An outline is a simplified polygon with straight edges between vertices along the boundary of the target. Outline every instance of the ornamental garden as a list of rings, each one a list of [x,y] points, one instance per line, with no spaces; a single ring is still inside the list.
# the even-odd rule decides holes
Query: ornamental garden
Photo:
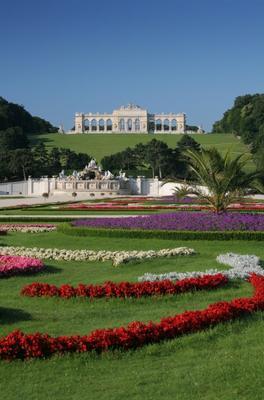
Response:
[[[264,205],[261,199],[251,195],[246,197],[231,195],[236,189],[234,184],[222,197],[211,188],[209,195],[188,187],[172,196],[160,197],[121,197],[53,204],[7,208],[2,209],[0,219],[0,330],[0,362],[1,376],[4,380],[3,398],[32,398],[32,384],[38,386],[38,399],[48,398],[51,391],[55,399],[82,398],[120,399],[124,397],[150,399],[159,397],[181,399],[229,399],[234,398],[261,399],[263,361],[261,356],[263,347],[264,275],[263,263]],[[238,179],[242,188],[241,175]]]

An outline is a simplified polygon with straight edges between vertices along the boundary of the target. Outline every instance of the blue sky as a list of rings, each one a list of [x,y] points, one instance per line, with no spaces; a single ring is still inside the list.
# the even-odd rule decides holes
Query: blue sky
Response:
[[[47,119],[56,124],[63,123],[66,128],[72,127],[74,112],[109,112],[121,105],[131,102],[144,106],[151,112],[186,112],[188,124],[202,124],[209,131],[214,121],[220,118],[225,110],[231,106],[235,97],[248,93],[264,92],[264,0],[165,0],[161,1],[137,0],[130,1],[110,0],[44,0],[11,0],[1,2],[0,9],[0,96],[23,105],[32,113]]]

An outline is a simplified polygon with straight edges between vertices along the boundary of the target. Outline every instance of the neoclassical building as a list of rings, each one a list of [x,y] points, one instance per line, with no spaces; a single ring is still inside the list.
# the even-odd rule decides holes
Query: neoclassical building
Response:
[[[176,133],[174,134],[186,132],[186,117],[184,113],[171,113],[167,114],[163,113],[159,114],[151,114],[145,109],[133,104],[129,104],[128,106],[122,106],[111,114],[87,113],[75,113],[75,128],[74,133],[78,134],[83,133],[91,134],[98,133]]]

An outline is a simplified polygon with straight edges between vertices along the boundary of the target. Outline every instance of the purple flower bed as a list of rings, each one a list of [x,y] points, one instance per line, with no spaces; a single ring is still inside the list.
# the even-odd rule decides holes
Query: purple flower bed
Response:
[[[72,225],[76,227],[120,228],[131,229],[160,230],[176,230],[199,231],[264,231],[264,214],[247,214],[235,213],[215,214],[211,212],[176,212],[178,213],[158,214],[145,216],[114,218],[92,218],[73,221]]]

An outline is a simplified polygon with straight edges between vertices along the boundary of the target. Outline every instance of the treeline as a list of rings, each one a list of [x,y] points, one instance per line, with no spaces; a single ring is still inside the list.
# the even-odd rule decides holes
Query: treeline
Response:
[[[27,179],[28,175],[39,177],[45,175],[56,175],[63,169],[67,170],[80,169],[90,161],[91,157],[83,153],[76,153],[68,149],[60,148],[54,148],[49,152],[41,141],[33,147],[30,143],[28,135],[36,133],[53,132],[57,129],[48,122],[37,117],[33,117],[21,106],[8,102],[0,97],[0,181],[23,179]]]
[[[232,133],[238,136],[241,136],[243,140],[246,144],[250,144],[253,153],[257,152],[260,146],[264,149],[264,94],[257,94],[251,95],[247,94],[247,95],[237,97],[234,102],[234,106],[225,112],[222,119],[216,122],[213,126],[213,133]]]
[[[125,150],[103,158],[101,162],[103,169],[108,169],[113,173],[117,173],[121,169],[129,173],[139,173],[143,170],[150,170],[152,176],[159,176],[159,178],[174,177],[181,179],[192,179],[192,174],[189,168],[189,163],[188,156],[184,153],[188,149],[200,151],[200,144],[195,141],[190,135],[184,134],[175,148],[169,148],[165,142],[154,139],[145,144],[139,143],[133,148],[128,147]]]
[[[257,94],[251,95],[247,94],[247,95],[237,97],[234,102],[234,106],[225,112],[223,118],[215,123],[213,126],[213,132],[226,133],[233,133],[238,136],[240,136],[245,143],[249,145],[255,162],[258,168],[259,169],[264,170],[264,94]]]
[[[68,149],[62,148],[54,148],[49,152],[43,143],[40,143],[33,147],[19,148],[4,151],[0,151],[0,181],[27,179],[28,175],[31,175],[36,178],[46,175],[57,175],[62,169],[69,170],[80,170],[92,159],[89,155],[82,153],[76,153]]]
[[[0,97],[0,131],[2,131],[12,127],[20,127],[26,134],[30,134],[49,133],[58,131],[58,127],[54,126],[47,121],[41,118],[34,116],[32,116],[29,112],[25,110],[23,106],[13,103],[9,102],[2,97]]]

